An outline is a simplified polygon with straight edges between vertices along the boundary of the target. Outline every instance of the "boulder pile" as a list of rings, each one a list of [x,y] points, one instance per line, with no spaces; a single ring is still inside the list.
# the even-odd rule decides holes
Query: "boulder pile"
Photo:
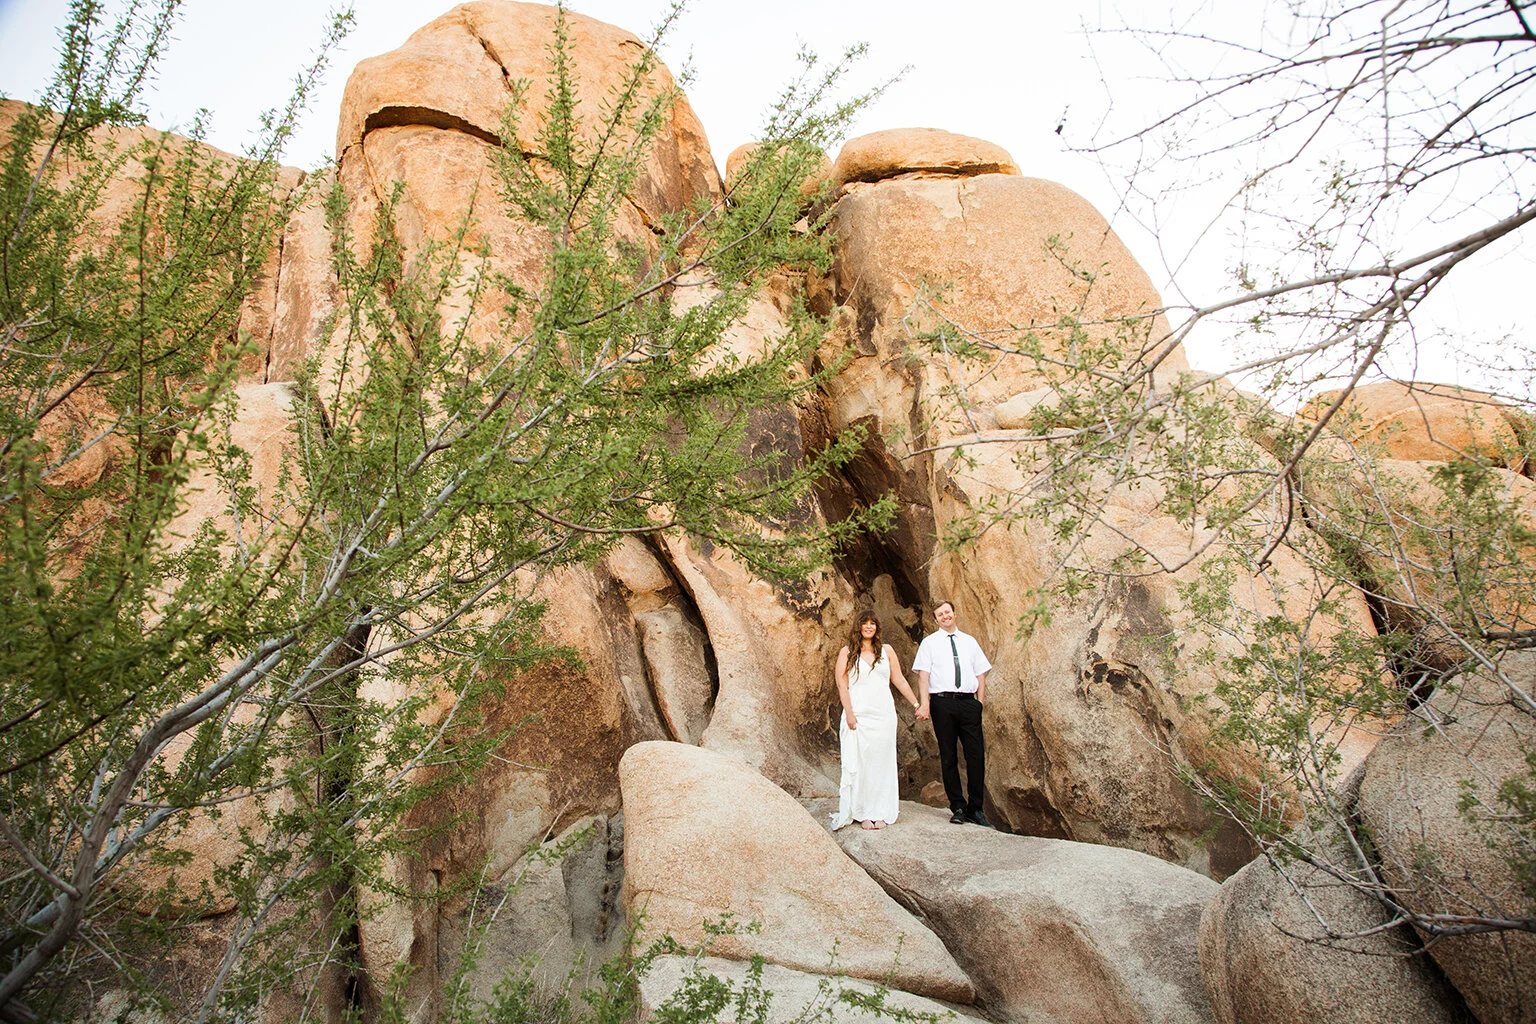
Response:
[[[476,871],[480,895],[405,905],[377,892],[357,937],[366,977],[380,987],[398,964],[412,968],[407,1001],[415,1020],[431,1020],[456,956],[495,898],[475,991],[534,955],[545,987],[617,950],[626,922],[694,949],[659,961],[640,989],[645,1013],[655,1013],[700,965],[741,985],[754,956],[766,961],[761,985],[789,1002],[826,997],[826,985],[894,988],[893,1007],[1015,1024],[1536,1021],[1536,948],[1527,932],[1436,936],[1426,919],[1521,903],[1521,882],[1499,852],[1496,815],[1468,818],[1462,778],[1490,795],[1534,750],[1530,661],[1465,671],[1383,738],[1357,733],[1340,747],[1356,773],[1349,811],[1358,827],[1311,844],[1337,854],[1336,865],[1273,862],[1186,784],[1188,767],[1219,760],[1207,705],[1241,639],[1205,632],[1181,595],[1224,552],[1195,526],[1160,509],[1158,488],[1113,490],[1076,557],[1112,560],[1129,536],[1180,569],[1112,584],[1059,605],[1033,632],[1018,628],[1065,557],[1060,540],[1021,528],[989,529],[961,548],[939,543],[947,531],[1016,494],[1048,495],[1035,476],[1047,455],[1038,431],[1064,399],[1040,361],[1113,335],[1163,388],[1190,372],[1149,278],[1097,209],[1065,186],[1028,176],[1001,146],[935,129],[911,127],[856,137],[806,181],[801,195],[824,206],[837,257],[827,274],[776,275],[731,339],[742,354],[779,332],[802,300],[830,320],[817,363],[842,368],[800,408],[782,410],[753,429],[792,459],[848,427],[866,430],[866,447],[803,514],[823,523],[891,494],[897,522],[792,588],[758,578],[726,551],[685,535],[622,540],[598,563],[541,578],[547,639],[580,655],[518,673],[487,713],[493,729],[536,715],[465,788],[415,810],[431,841],[391,862],[394,883],[413,892],[454,891]],[[539,157],[535,124],[548,92],[553,8],[504,0],[461,4],[351,73],[337,128],[337,177],[354,237],[391,201],[408,259],[467,229],[463,258],[507,287],[537,285],[551,240],[497,202],[490,159],[505,146]],[[828,833],[821,823],[837,790],[837,696],[830,669],[856,608],[874,606],[903,665],[910,665],[930,604],[944,597],[988,653],[986,809],[1001,831],[954,826],[930,806],[939,769],[931,729],[904,710],[898,738],[902,819],[886,831]],[[1370,449],[1411,486],[1468,454],[1491,460],[1512,501],[1536,510],[1523,452],[1532,427],[1520,412],[1486,396],[1443,386],[1362,387],[1342,405],[1321,455],[1300,467],[1300,486],[1321,517],[1292,523],[1279,505],[1253,509],[1253,520],[1300,537],[1229,596],[1245,612],[1275,618],[1328,585],[1305,552],[1330,510],[1358,509],[1363,489],[1348,460]],[[257,341],[234,433],[262,451],[281,430],[289,383],[304,360],[337,361],[316,339],[336,301],[331,236],[318,200],[296,210],[244,321]],[[732,153],[723,182],[701,123],[663,66],[644,87],[673,98],[619,220],[617,241],[644,250],[659,219],[701,199],[723,205],[752,149]],[[596,107],[645,50],[631,33],[573,13],[567,17],[576,84]],[[1391,600],[1365,585],[1335,597],[1317,636],[1392,626]],[[200,821],[180,839],[211,879],[222,840]],[[1254,466],[1278,468],[1280,460],[1256,431],[1232,439]],[[995,343],[1026,331],[1038,341],[1037,359],[1008,358]],[[1403,577],[1438,595],[1434,549]],[[488,295],[469,327],[493,338],[501,302]],[[918,335],[963,340],[973,361],[913,342]],[[519,80],[529,104],[514,127],[501,114]],[[1518,619],[1531,597],[1511,592],[1487,600]],[[1337,396],[1320,395],[1300,416],[1319,417]],[[850,1003],[834,1017],[864,1020]]]

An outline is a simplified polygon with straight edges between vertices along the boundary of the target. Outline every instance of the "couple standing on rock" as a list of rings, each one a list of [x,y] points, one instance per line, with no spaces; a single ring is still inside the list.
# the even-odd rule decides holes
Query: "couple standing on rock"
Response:
[[[879,829],[897,820],[899,803],[896,749],[897,717],[891,691],[893,684],[912,705],[919,720],[931,720],[939,746],[943,781],[954,823],[972,823],[990,827],[982,809],[984,786],[984,749],[982,722],[986,677],[992,666],[973,637],[957,630],[954,605],[948,600],[936,604],[933,614],[939,628],[922,640],[913,664],[918,694],[908,685],[892,647],[882,642],[880,621],[872,610],[859,613],[847,644],[839,653],[835,673],[843,713],[841,723],[841,777],[839,809],[831,821],[834,831],[858,820],[864,829]],[[969,800],[961,787],[957,746],[963,745],[967,763]]]

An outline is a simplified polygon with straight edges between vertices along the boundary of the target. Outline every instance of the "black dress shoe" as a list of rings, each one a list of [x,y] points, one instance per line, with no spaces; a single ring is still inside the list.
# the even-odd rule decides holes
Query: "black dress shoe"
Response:
[[[964,809],[958,809],[953,811],[949,821],[954,824],[965,824],[969,820]]]
[[[993,827],[981,810],[965,812],[962,820],[984,827],[989,828]],[[957,820],[952,817],[952,821]]]

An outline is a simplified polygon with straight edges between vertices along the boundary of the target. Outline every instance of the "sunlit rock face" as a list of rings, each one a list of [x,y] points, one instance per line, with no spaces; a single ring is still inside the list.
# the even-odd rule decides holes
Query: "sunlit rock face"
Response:
[[[988,800],[996,818],[1019,832],[1127,846],[1224,877],[1253,855],[1233,829],[1207,844],[1200,837],[1219,825],[1178,778],[1178,768],[1214,756],[1196,699],[1215,687],[1217,673],[1197,662],[1204,646],[1235,654],[1237,645],[1197,634],[1176,593],[1200,573],[1203,557],[1167,576],[1108,586],[1090,599],[1060,605],[1049,623],[1022,637],[1018,626],[1065,552],[1043,529],[994,527],[970,545],[950,550],[937,540],[983,507],[1036,489],[1045,449],[1026,426],[1032,411],[1054,406],[1049,369],[1032,359],[995,353],[1032,332],[1045,356],[1065,354],[1073,334],[1112,339],[1151,366],[1154,381],[1167,381],[1188,368],[1179,349],[1167,347],[1160,299],[1146,275],[1091,204],[1059,184],[1020,176],[1008,155],[987,143],[939,132],[886,132],[848,142],[834,167],[844,186],[833,215],[839,243],[832,287],[839,308],[822,359],[847,359],[846,369],[827,387],[827,413],[832,430],[860,424],[878,439],[846,476],[857,499],[894,491],[901,503],[900,522],[881,543],[882,569],[923,602],[955,600],[962,627],[979,636],[997,668],[988,684]],[[1108,564],[1131,537],[1175,566],[1206,540],[1160,511],[1157,487],[1113,493],[1079,557],[1088,564]],[[1284,550],[1276,555],[1276,572],[1236,595],[1245,608],[1266,615],[1324,585]],[[968,363],[913,338],[935,328],[982,349],[984,358]],[[1343,625],[1371,629],[1364,603],[1348,607]],[[1264,454],[1240,440],[1251,459]]]
[[[553,572],[537,582],[546,639],[580,656],[518,672],[486,713],[493,730],[525,722],[467,787],[418,806],[410,823],[433,837],[388,866],[399,887],[426,894],[470,880],[503,892],[530,871],[522,912],[559,937],[546,948],[561,965],[612,951],[625,909],[644,906],[680,933],[724,912],[771,917],[782,930],[715,951],[735,960],[761,951],[788,973],[828,970],[824,934],[842,931],[862,977],[879,977],[899,932],[932,954],[932,963],[899,975],[899,986],[924,997],[970,1001],[994,1019],[1030,1019],[1036,1008],[1010,989],[1018,965],[982,955],[963,899],[932,929],[908,912],[926,899],[896,877],[869,878],[902,852],[891,836],[840,837],[851,861],[795,803],[836,796],[838,700],[831,669],[857,609],[875,607],[901,663],[909,667],[935,601],[947,598],[995,663],[987,688],[987,813],[1006,830],[1054,842],[1003,847],[1027,886],[1044,887],[1024,849],[1071,867],[1077,910],[1043,897],[1019,912],[1033,934],[1073,928],[1072,914],[1091,909],[1094,933],[1153,945],[1162,926],[1181,955],[1172,967],[1123,942],[1106,969],[1090,956],[1079,963],[1132,1019],[1166,1019],[1134,988],[1156,975],[1172,1020],[1208,1018],[1192,978],[1195,923],[1214,883],[1240,869],[1255,853],[1235,828],[1224,827],[1180,779],[1179,769],[1218,757],[1200,701],[1218,682],[1208,655],[1239,653],[1236,639],[1205,635],[1180,593],[1222,545],[1161,511],[1157,487],[1113,494],[1076,558],[1109,562],[1131,537],[1178,569],[1064,602],[1033,632],[1019,630],[1065,553],[1043,532],[998,526],[958,549],[940,539],[989,503],[1029,494],[1045,456],[1033,429],[1060,398],[1037,363],[989,350],[1032,333],[1043,356],[1061,355],[1072,331],[1114,340],[1141,360],[1156,388],[1188,370],[1148,276],[1090,203],[1061,185],[1027,176],[1001,146],[935,129],[895,129],[853,139],[806,183],[806,204],[828,213],[838,258],[829,275],[776,274],[721,349],[746,358],[782,331],[800,299],[831,320],[817,361],[842,369],[798,406],[767,410],[752,425],[750,444],[797,460],[851,427],[865,431],[863,452],[771,531],[829,522],[889,494],[899,505],[893,529],[861,540],[794,587],[764,581],[730,553],[689,536],[626,537],[595,564]],[[540,283],[551,240],[499,203],[492,161],[503,146],[539,158],[535,126],[546,101],[553,8],[485,0],[457,7],[416,32],[399,50],[360,62],[349,81],[338,126],[336,184],[350,237],[363,240],[399,186],[394,219],[409,258],[465,229],[467,266],[530,288]],[[292,212],[266,277],[243,311],[242,326],[257,341],[233,435],[269,438],[302,362],[335,360],[319,330],[337,300],[322,182]],[[1527,425],[1492,405],[1431,389],[1432,402],[1370,391],[1341,445],[1379,443],[1420,477],[1443,447],[1505,453]],[[414,1020],[433,1019],[442,982],[465,939],[472,903],[399,902],[373,892],[356,941],[375,999],[395,964],[413,967],[405,1002]],[[703,128],[680,93],[616,224],[619,237],[644,248],[661,216],[725,197]],[[1298,522],[1266,572],[1233,591],[1238,607],[1265,616],[1311,600],[1326,585],[1300,553],[1318,540]],[[629,32],[571,13],[567,24],[577,83],[587,97],[608,96],[644,48]],[[899,708],[898,755],[902,797],[915,801],[940,775],[932,728]],[[1118,865],[1153,889],[1175,878],[1178,897],[1123,915],[1090,884],[1093,865]],[[1220,904],[1220,943],[1268,949],[1239,925],[1260,901],[1253,873]],[[588,827],[593,837],[568,871],[536,870],[528,850]],[[963,856],[939,888],[960,890],[984,872],[992,839],[961,839]],[[539,946],[538,935],[509,923],[492,937],[498,970]],[[493,288],[469,320],[477,341],[496,346],[508,331]],[[1371,610],[1353,593],[1316,635],[1374,629]],[[1387,787],[1405,734],[1373,762],[1381,814],[1406,798]],[[868,897],[858,914],[824,894],[791,891],[811,877]],[[918,338],[939,328],[982,353],[970,364]],[[527,105],[513,133],[500,116],[520,79]],[[66,407],[58,431],[85,429],[100,410]],[[1256,441],[1232,440],[1252,464],[1279,468]],[[1372,737],[1343,737],[1347,764],[1366,758]],[[1505,473],[1511,494],[1531,493],[1514,454]],[[708,283],[682,281],[671,299],[699,302]],[[199,824],[187,832],[188,849],[219,852]],[[275,461],[252,466],[258,489],[279,479]],[[63,486],[90,486],[95,468],[85,461]],[[1101,857],[1063,840],[1126,848]],[[672,90],[673,78],[660,67],[646,89]],[[1051,1019],[1083,1020],[1062,996]],[[286,170],[278,183],[287,197],[303,176]],[[705,853],[713,874],[687,877]],[[912,814],[931,833],[952,826]],[[453,295],[444,318],[468,308]]]

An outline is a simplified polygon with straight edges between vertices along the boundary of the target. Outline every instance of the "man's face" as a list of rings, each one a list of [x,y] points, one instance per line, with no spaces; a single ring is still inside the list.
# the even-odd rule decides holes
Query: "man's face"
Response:
[[[935,619],[940,628],[947,632],[952,631],[955,627],[955,615],[953,607],[950,604],[946,603],[939,606],[935,611]]]

